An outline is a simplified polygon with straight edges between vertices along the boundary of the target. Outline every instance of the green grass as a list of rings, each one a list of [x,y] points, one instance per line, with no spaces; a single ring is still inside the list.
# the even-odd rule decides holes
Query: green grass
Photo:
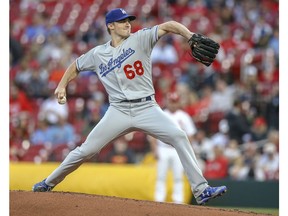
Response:
[[[241,211],[257,213],[268,214],[275,216],[278,216],[279,214],[279,209],[271,208],[260,208],[244,207],[223,207],[229,209],[233,209]],[[221,208],[223,208],[222,206]]]

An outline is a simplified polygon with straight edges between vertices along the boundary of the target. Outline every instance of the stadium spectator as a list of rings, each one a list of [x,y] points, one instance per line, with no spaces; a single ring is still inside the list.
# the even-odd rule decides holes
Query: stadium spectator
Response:
[[[9,112],[10,116],[18,115],[18,114],[22,112],[26,112],[30,113],[33,112],[33,108],[29,97],[27,96],[26,92],[22,90],[13,82],[11,82],[10,85],[9,105],[10,107]]]
[[[279,130],[279,107],[280,103],[279,92],[279,87],[280,86],[276,85],[277,87],[274,86],[271,93],[271,97],[267,104],[266,108],[266,112],[264,114],[267,121],[267,123],[269,130]]]
[[[258,83],[255,83],[257,87],[257,92],[262,99],[263,101],[267,102],[270,100],[271,96],[275,95],[278,89],[279,77],[279,70],[274,67],[274,63],[270,62],[271,63],[266,63],[266,65],[262,67],[264,67],[264,69],[259,75]],[[273,61],[275,61],[270,59],[274,57],[272,56],[270,56],[268,60],[266,57],[267,61],[265,62]]]
[[[249,168],[248,176],[247,179],[256,179],[256,165],[259,158],[261,154],[258,148],[256,143],[252,142],[248,142],[243,146],[241,146],[242,154],[244,158],[245,166],[246,164]]]
[[[269,129],[268,136],[267,135],[268,139],[267,142],[272,143],[276,146],[277,151],[279,152],[279,131],[275,129],[271,129],[270,131]]]
[[[200,90],[198,94],[195,92],[191,91],[191,96],[195,96],[193,97],[189,97],[189,100],[185,107],[184,105],[184,110],[192,117],[196,124],[202,124],[207,120],[209,113],[209,107],[211,102],[212,92],[213,92],[211,87],[207,85]]]
[[[260,156],[260,157],[256,165],[256,172],[255,179],[259,181],[270,180],[279,180],[279,154],[277,151],[276,146],[272,143],[266,143],[264,147],[264,154]]]
[[[45,22],[43,14],[39,13],[33,13],[32,18],[32,22],[30,22],[27,26],[25,30],[24,35],[27,39],[28,42],[39,40],[45,41],[46,30],[45,27]]]
[[[235,160],[233,164],[229,169],[228,171],[229,175],[232,180],[246,180],[248,176],[249,171],[249,167],[245,164],[244,159],[240,154]]]
[[[261,16],[257,17],[257,19],[258,19],[254,26],[253,30],[252,31],[252,41],[256,47],[265,47],[269,41],[269,39],[273,33],[273,30],[270,24]]]
[[[36,128],[33,133],[31,133],[30,137],[30,141],[32,145],[44,145],[49,155],[55,149],[60,146],[63,145],[67,146],[67,148],[74,148],[76,145],[78,140],[73,125],[69,124],[66,120],[62,119],[59,119],[59,121],[57,125],[50,125],[46,120],[40,119],[39,119],[37,123]]]
[[[219,121],[218,126],[218,132],[217,132],[211,136],[211,140],[214,146],[218,146],[224,149],[228,146],[229,141],[230,141],[228,133],[229,129],[227,120],[225,119],[223,119]]]
[[[32,69],[29,64],[31,60],[29,55],[25,55],[21,60],[19,66],[16,71],[14,78],[14,80],[15,84],[16,84],[23,89],[26,89],[27,85],[27,84],[29,80],[32,75]]]
[[[112,151],[109,152],[106,158],[105,162],[116,164],[129,164],[134,163],[136,162],[135,158],[136,160],[135,154],[132,149],[131,150],[125,137],[126,136],[122,136],[114,141],[113,143],[113,147]]]
[[[57,124],[51,126],[51,131],[53,131],[53,136],[51,136],[52,141],[51,141],[53,146],[61,145],[62,144],[66,144],[72,147],[76,145],[77,141],[77,138],[74,127],[69,123],[65,117],[63,117],[59,116],[59,119]]]
[[[10,122],[10,146],[16,146],[21,147],[23,142],[23,141],[28,140],[35,129],[35,123],[33,119],[31,118],[31,114],[27,112],[21,112],[17,114],[19,115],[13,116],[11,117]]]
[[[40,63],[43,64],[47,62],[53,61],[60,62],[60,66],[64,64],[63,68],[64,67],[70,62],[70,58],[74,57],[72,55],[71,57],[72,51],[72,46],[71,41],[69,41],[67,37],[63,32],[59,30],[60,31],[54,31],[50,33],[47,37],[45,42],[42,47],[39,51],[37,58]]]
[[[31,135],[30,137],[30,141],[32,145],[43,145],[43,144],[47,146],[47,148],[51,148],[52,143],[54,135],[52,130],[50,130],[51,126],[48,124],[46,120],[42,119],[38,119],[35,129]]]
[[[11,30],[9,27],[10,33],[9,44],[10,62],[10,66],[13,66],[18,64],[22,58],[24,53],[23,51],[24,51],[22,44],[14,37],[13,36],[11,32]]]
[[[207,136],[205,130],[199,128],[196,133],[194,138],[191,144],[192,144],[195,154],[198,154],[202,160],[206,161],[208,160],[212,160],[215,156],[213,148],[213,144],[211,139]]]
[[[233,165],[233,164],[237,158],[241,156],[241,150],[239,149],[239,145],[237,141],[233,139],[230,139],[229,142],[224,151],[224,156],[228,159],[229,163],[229,165]]]
[[[268,127],[266,121],[263,117],[258,117],[254,119],[251,130],[251,137],[252,141],[258,141],[267,139],[268,133]]]
[[[212,94],[211,100],[209,108],[210,113],[217,112],[228,112],[233,106],[234,93],[234,89],[233,86],[229,86],[225,80],[221,78],[217,78],[215,82],[215,89]]]
[[[13,81],[10,84],[9,107],[10,105],[9,116],[9,131],[10,137],[9,135],[10,157],[11,159],[17,161],[21,159],[25,152],[23,148],[23,141],[29,140],[31,134],[35,129],[35,124],[34,119],[32,114],[34,110],[31,103],[30,99],[24,91],[20,89]]]
[[[269,48],[270,46],[273,50],[275,54],[275,61],[277,61],[278,63],[279,57],[279,30],[278,28],[274,28],[273,31],[273,36],[270,38],[269,43]]]
[[[233,107],[227,114],[225,117],[227,120],[229,128],[229,132],[228,132],[230,140],[231,139],[235,139],[241,145],[244,141],[244,136],[251,133],[250,127],[250,123],[245,113],[245,109],[247,109],[246,105],[244,104],[248,101],[241,101],[237,99],[234,102]]]
[[[222,147],[216,146],[215,145],[213,149],[214,153],[214,157],[208,159],[205,164],[204,176],[208,179],[223,179],[227,177],[228,177],[228,171],[229,163],[228,159],[224,156]]]
[[[26,84],[26,91],[29,97],[32,98],[45,98],[49,96],[49,91],[47,81],[47,79],[43,78],[40,66],[37,62],[34,62],[34,63],[30,65],[31,71],[31,75],[27,81]]]

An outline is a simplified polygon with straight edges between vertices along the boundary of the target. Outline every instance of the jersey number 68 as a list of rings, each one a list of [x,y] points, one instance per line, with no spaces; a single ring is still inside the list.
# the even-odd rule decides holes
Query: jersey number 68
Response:
[[[136,74],[140,76],[144,74],[144,69],[142,65],[142,62],[139,60],[138,60],[133,63],[133,66],[129,64],[125,65],[123,69],[124,69],[125,74],[127,78],[131,80],[132,79],[136,76]]]

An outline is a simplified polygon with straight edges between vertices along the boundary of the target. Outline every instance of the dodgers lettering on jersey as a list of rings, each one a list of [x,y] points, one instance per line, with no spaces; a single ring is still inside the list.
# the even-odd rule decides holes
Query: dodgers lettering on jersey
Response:
[[[134,50],[130,48],[127,50],[123,49],[122,52],[122,54],[115,59],[111,58],[106,65],[104,63],[100,64],[99,68],[100,70],[99,74],[100,72],[101,77],[106,76],[109,72],[113,71],[116,67],[120,68],[123,62],[136,52]]]
[[[141,98],[155,94],[152,79],[152,65],[150,56],[153,48],[158,40],[158,26],[153,27],[140,30],[133,34],[132,34],[117,47],[111,47],[111,40],[104,44],[95,47],[75,60],[78,71],[92,71],[96,72],[99,78],[109,95],[109,103],[118,102],[128,99],[129,100]]]

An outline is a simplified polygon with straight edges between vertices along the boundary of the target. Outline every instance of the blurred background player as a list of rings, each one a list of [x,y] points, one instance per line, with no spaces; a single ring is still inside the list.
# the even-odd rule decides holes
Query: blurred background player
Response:
[[[150,141],[151,143],[151,148],[154,155],[157,160],[157,173],[155,193],[155,201],[164,202],[166,199],[167,193],[166,186],[166,182],[168,171],[171,170],[173,174],[173,186],[172,201],[175,203],[184,203],[184,193],[183,184],[184,186],[183,178],[184,170],[178,155],[174,147],[162,142],[159,140],[151,137]],[[193,137],[196,132],[196,128],[192,119],[189,115],[180,108],[180,100],[179,96],[176,92],[172,92],[167,94],[167,104],[164,112],[183,129],[186,133],[191,144]]]

